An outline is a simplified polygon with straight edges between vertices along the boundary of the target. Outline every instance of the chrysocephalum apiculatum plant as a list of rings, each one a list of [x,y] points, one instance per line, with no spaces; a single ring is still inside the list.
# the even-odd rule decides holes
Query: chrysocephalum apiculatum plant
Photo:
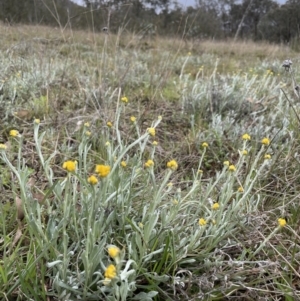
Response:
[[[25,130],[15,125],[7,131],[8,143],[0,143],[3,178],[9,183],[16,201],[18,223],[11,225],[11,211],[6,204],[1,203],[1,230],[0,295],[5,298],[44,300],[48,297],[60,300],[153,300],[194,299],[221,300],[249,287],[252,293],[264,294],[271,282],[271,294],[280,288],[289,298],[288,281],[293,284],[294,267],[297,263],[297,233],[291,229],[292,220],[284,215],[285,196],[282,192],[282,206],[260,214],[268,188],[269,176],[286,179],[286,173],[274,172],[275,162],[284,148],[278,141],[284,141],[286,132],[294,138],[282,98],[272,102],[273,96],[278,94],[279,82],[275,62],[272,70],[269,61],[263,61],[248,72],[231,66],[232,74],[219,71],[227,68],[223,58],[219,59],[213,54],[196,55],[196,50],[173,61],[167,51],[160,51],[160,69],[155,66],[151,52],[136,52],[128,69],[128,58],[125,50],[115,55],[103,55],[106,70],[97,70],[97,77],[88,73],[88,64],[83,69],[71,60],[64,65],[57,57],[44,75],[42,68],[31,73],[29,61],[22,59],[23,74],[17,76],[17,81],[6,81],[4,89],[14,95],[30,88],[38,96],[41,81],[52,82],[49,97],[42,97],[49,102],[61,65],[65,66],[68,77],[81,86],[71,97],[64,112],[82,104],[82,95],[97,110],[116,107],[116,111],[105,115],[102,124],[95,122],[95,115],[80,117],[82,128],[72,137],[56,133],[52,128],[45,128],[52,111],[47,104],[46,122],[36,119],[32,128],[28,122]],[[131,95],[140,95],[140,87],[146,99],[155,99],[157,105],[167,106],[170,96],[175,98],[171,105],[178,130],[184,117],[189,114],[192,134],[198,153],[192,167],[187,167],[181,154],[184,149],[183,136],[177,141],[173,138],[166,142],[169,132],[164,130],[167,123],[163,115],[152,122],[141,120],[139,102],[134,111],[128,110],[132,98],[119,90],[118,100],[111,91],[119,73],[122,87],[132,87]],[[256,105],[261,100],[271,100],[274,110],[269,114],[262,105],[261,112],[244,110],[240,104]],[[275,135],[278,119],[284,126],[283,131]],[[87,45],[89,61],[96,62],[89,56],[98,59]],[[29,167],[28,150],[31,145],[33,164]],[[292,247],[278,248],[285,238]],[[292,158],[289,146],[283,158]],[[147,115],[156,116],[149,104]],[[170,78],[158,73],[165,70]],[[33,180],[35,171],[38,179],[37,184]],[[282,238],[276,246],[273,239]],[[239,138],[246,128],[249,133]],[[104,81],[99,93],[99,81]],[[289,164],[285,171],[293,170]],[[31,103],[35,107],[37,97]],[[35,108],[34,114],[42,112]],[[92,144],[96,139],[98,148]],[[65,83],[60,77],[57,82]],[[293,235],[287,240],[287,233]],[[4,68],[7,73],[12,68]]]
[[[43,294],[50,293],[62,300],[70,298],[82,298],[87,301],[102,298],[109,300],[151,300],[162,293],[161,287],[168,287],[186,279],[174,275],[182,268],[193,271],[195,264],[199,265],[199,271],[205,272],[205,266],[200,267],[208,260],[214,263],[215,259],[212,250],[225,244],[227,240],[238,236],[239,227],[245,223],[247,215],[257,210],[260,196],[252,192],[257,179],[269,163],[271,156],[266,153],[271,141],[266,137],[261,140],[262,146],[253,158],[248,155],[252,151],[250,135],[244,134],[241,138],[239,156],[236,162],[225,161],[224,166],[211,181],[204,181],[202,166],[206,153],[210,148],[209,143],[203,142],[200,149],[199,162],[195,168],[194,177],[188,190],[182,190],[178,184],[172,184],[172,178],[182,163],[171,157],[166,163],[161,174],[157,174],[155,152],[157,141],[156,129],[163,120],[160,115],[147,130],[142,131],[134,117],[130,119],[136,129],[136,139],[126,145],[119,130],[119,123],[123,120],[127,122],[123,112],[129,100],[123,97],[117,106],[114,125],[116,139],[102,141],[106,148],[107,155],[105,161],[96,155],[91,156],[90,133],[90,124],[85,122],[76,154],[64,156],[60,168],[53,169],[52,160],[59,154],[43,155],[43,143],[48,131],[41,132],[41,123],[36,119],[33,126],[33,140],[45,182],[42,202],[37,202],[33,197],[29,183],[32,171],[27,168],[22,157],[22,148],[23,138],[16,129],[10,132],[12,142],[17,148],[18,157],[16,164],[12,163],[7,155],[6,144],[0,147],[2,160],[11,171],[17,181],[14,187],[16,196],[21,199],[22,209],[24,213],[24,228],[31,242],[28,247],[31,253],[34,249],[37,255],[28,266],[18,263],[20,275],[10,292],[17,288],[30,294],[30,290],[22,276],[28,268],[43,266],[34,273],[35,277],[49,278],[49,290]],[[286,225],[285,219],[279,216],[278,227],[274,232]],[[143,156],[146,147],[151,148],[150,156],[146,161]],[[245,161],[249,165],[248,174],[242,172]],[[253,256],[260,250],[271,237],[271,233]],[[56,177],[58,170],[62,176]],[[5,258],[6,264],[11,259]]]

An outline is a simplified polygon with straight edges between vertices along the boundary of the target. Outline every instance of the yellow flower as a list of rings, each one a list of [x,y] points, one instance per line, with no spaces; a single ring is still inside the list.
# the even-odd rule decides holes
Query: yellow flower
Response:
[[[158,142],[157,141],[153,141],[152,144],[153,146],[157,146],[158,144]]]
[[[13,137],[15,137],[19,136],[19,131],[15,130],[10,130],[9,135]]]
[[[87,136],[91,136],[91,132],[90,131],[86,131],[85,134]]]
[[[116,267],[112,264],[110,265],[106,268],[104,275],[106,277],[104,278],[113,279],[115,278],[117,274]]]
[[[243,155],[247,155],[248,153],[248,151],[246,150],[242,150],[241,153]]]
[[[96,185],[98,182],[98,180],[96,176],[92,175],[88,178],[88,183],[90,183],[92,185]]]
[[[174,171],[177,170],[178,166],[178,162],[177,164],[176,160],[170,160],[172,161],[167,162],[167,167]]]
[[[173,185],[172,181],[171,183],[170,181],[168,184],[167,182],[167,187],[172,187]]]
[[[246,133],[242,135],[242,139],[247,141],[248,139],[248,141],[252,139],[251,138],[249,134]]]
[[[90,123],[89,122],[85,122],[87,123],[84,123],[85,128],[86,127],[90,127]]]
[[[111,128],[113,126],[112,122],[108,121],[107,124],[107,126]]]
[[[229,166],[230,164],[230,162],[228,161],[224,161],[223,164],[225,166]]]
[[[136,117],[132,116],[130,118],[131,122],[135,123],[136,121]]]
[[[212,209],[215,210],[219,209],[220,205],[219,207],[219,203],[215,203],[212,205]]]
[[[279,227],[283,227],[286,226],[287,223],[285,219],[284,218],[280,218],[279,217],[278,222]]]
[[[126,161],[121,161],[121,163],[120,163],[123,168],[125,168],[127,165]]]
[[[265,160],[267,160],[271,159],[271,155],[269,154],[265,154],[264,157]]]
[[[40,124],[40,119],[34,119],[34,123],[36,124]]]
[[[154,166],[154,161],[150,159],[143,165],[147,168],[151,168],[150,167]]]
[[[203,148],[207,148],[208,147],[208,143],[207,142],[203,142],[202,145]]]
[[[8,148],[7,147],[6,145],[1,143],[0,146],[0,150],[4,150]]]
[[[205,219],[204,218],[200,218],[198,224],[201,226],[205,226],[207,223]]]
[[[148,128],[148,133],[152,136],[154,137],[156,133],[155,128]]]
[[[160,114],[158,117],[158,120],[162,120],[162,116]]]
[[[198,172],[198,174],[203,174],[203,170],[199,169]]]
[[[105,146],[109,147],[110,146],[110,142],[108,140],[105,144]]]
[[[178,200],[177,199],[173,199],[173,201],[172,201],[174,205],[177,205],[178,204]]]
[[[73,161],[69,160],[70,161],[66,161],[64,162],[62,167],[69,172],[74,172],[76,169],[77,165],[77,161]]]
[[[128,98],[124,96],[124,97],[121,98],[121,101],[124,103],[128,103]]]
[[[243,187],[241,186],[239,187],[238,188],[238,192],[243,193],[244,191]]]
[[[143,229],[144,226],[143,223],[139,222],[138,224],[139,228]]]
[[[107,176],[110,172],[111,169],[110,166],[106,165],[96,165],[95,171],[99,176],[103,178]]]
[[[261,143],[264,145],[268,146],[270,144],[270,140],[269,139],[265,137],[265,138],[262,139]]]
[[[111,258],[117,258],[115,257],[119,256],[120,250],[119,248],[113,245],[112,245],[108,247],[108,253]]]
[[[234,165],[230,165],[228,168],[228,170],[232,172],[236,171],[236,167]]]

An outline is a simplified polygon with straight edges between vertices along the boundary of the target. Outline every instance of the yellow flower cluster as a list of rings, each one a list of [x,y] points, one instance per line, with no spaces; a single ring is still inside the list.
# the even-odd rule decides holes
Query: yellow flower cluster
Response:
[[[238,192],[243,193],[244,191],[243,187],[241,186],[239,187],[238,188]]]
[[[109,246],[108,249],[108,253],[110,257],[114,259],[119,256],[120,252],[120,249],[118,247],[111,245],[113,246]]]
[[[147,168],[151,168],[150,167],[154,166],[154,161],[150,159],[143,165]]]
[[[207,148],[208,147],[208,143],[207,142],[203,142],[202,145],[203,148]]]
[[[106,277],[104,278],[113,279],[115,278],[117,274],[116,267],[112,264],[110,265],[106,268],[104,275]]]
[[[241,154],[245,156],[248,154],[248,151],[244,149],[244,150],[241,151]]]
[[[265,160],[267,160],[271,159],[271,155],[269,154],[265,154],[264,157]]]
[[[105,280],[104,278],[103,283],[104,285],[108,285],[110,284],[112,279],[116,278],[117,274],[117,269],[115,265],[111,264],[106,268],[106,269],[104,273]],[[120,250],[117,246],[113,245],[109,245],[107,250],[110,257],[114,259],[117,265],[120,261]]]
[[[127,165],[126,161],[121,161],[120,165],[121,165],[124,169]]]
[[[198,222],[199,226],[204,226],[208,223],[207,222],[204,218],[200,218]]]
[[[128,103],[128,98],[125,96],[121,98],[121,101],[124,103]]]
[[[8,148],[7,147],[6,145],[1,143],[0,146],[0,150],[4,150]]]
[[[108,121],[106,124],[107,126],[111,128],[113,126],[112,122]]]
[[[212,209],[215,210],[219,209],[220,206],[219,203],[215,203],[212,205]]]
[[[279,227],[285,227],[287,223],[285,219],[284,218],[280,218],[279,217],[278,222]]]
[[[178,162],[177,164],[176,160],[172,160],[167,163],[167,167],[174,171],[177,170],[178,166]]]
[[[228,161],[224,161],[223,164],[225,166],[229,166],[230,164],[230,162]]]
[[[246,133],[242,135],[242,139],[246,141],[247,141],[251,140],[251,136],[248,134]]]
[[[154,137],[156,133],[155,128],[148,128],[148,130],[147,130],[149,134],[150,135]]]
[[[77,165],[77,161],[73,161],[69,160],[64,162],[62,167],[69,172],[74,172],[76,169]]]
[[[228,170],[232,172],[236,171],[236,169],[235,165],[229,165]]]
[[[96,176],[95,175],[91,175],[88,179],[88,183],[90,183],[92,185],[96,185],[98,182],[98,180]]]
[[[9,135],[13,137],[16,137],[20,135],[19,132],[20,131],[14,130],[10,130]]]
[[[96,165],[95,171],[99,176],[103,178],[107,176],[110,172],[111,169],[110,166],[106,165]]]
[[[270,142],[269,138],[266,138],[266,137],[262,139],[261,143],[266,146],[269,146]]]
[[[130,119],[132,123],[135,123],[136,121],[136,117],[135,116],[131,116]]]

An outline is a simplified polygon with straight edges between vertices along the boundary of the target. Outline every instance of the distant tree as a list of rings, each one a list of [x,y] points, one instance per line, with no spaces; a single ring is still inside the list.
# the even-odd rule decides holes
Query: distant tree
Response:
[[[279,6],[275,9],[268,12],[260,21],[258,25],[258,29],[263,39],[265,39],[274,42],[282,42],[287,43],[294,39],[299,39],[300,35],[300,1],[287,1],[287,3],[283,5]]]
[[[211,11],[213,11],[219,16],[220,16],[225,13],[226,13],[230,10],[231,6],[240,1],[237,0],[199,0],[196,2],[198,7],[203,8],[205,8]]]
[[[251,5],[252,7],[253,0],[249,0],[249,3],[248,3],[246,8],[239,23],[237,30],[234,37],[234,41],[236,41],[239,36],[240,33],[243,25],[244,23],[244,21],[248,15],[250,10],[251,10]]]
[[[24,11],[25,9],[25,1],[11,0],[9,1],[1,1],[0,4],[0,10],[1,18],[8,21],[10,23],[16,23],[20,22],[24,19],[25,19],[26,12]]]
[[[300,0],[287,0],[285,4],[288,5],[293,5],[297,6],[300,5]]]
[[[243,2],[238,4],[232,4],[229,14],[232,25],[232,30],[236,32],[239,30],[241,30],[243,34],[258,40],[259,36],[258,29],[258,25],[261,19],[269,12],[274,9],[278,8],[278,4],[274,1],[270,0],[243,0]]]
[[[205,6],[195,8],[191,7],[188,8],[185,18],[187,19],[187,31],[185,37],[188,38],[198,39],[209,38],[220,38],[222,35],[222,24],[221,20],[217,14],[215,10]]]

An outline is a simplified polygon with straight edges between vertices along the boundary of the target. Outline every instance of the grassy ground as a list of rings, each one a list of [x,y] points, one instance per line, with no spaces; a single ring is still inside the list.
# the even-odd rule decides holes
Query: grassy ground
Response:
[[[38,27],[2,27],[0,91],[0,160],[1,164],[0,243],[0,296],[5,300],[299,300],[299,190],[299,97],[295,89],[299,78],[297,55],[287,47],[249,42],[186,41],[159,38],[139,40],[135,35],[121,32],[118,36]],[[287,57],[293,60],[292,71],[286,71],[281,65]]]

